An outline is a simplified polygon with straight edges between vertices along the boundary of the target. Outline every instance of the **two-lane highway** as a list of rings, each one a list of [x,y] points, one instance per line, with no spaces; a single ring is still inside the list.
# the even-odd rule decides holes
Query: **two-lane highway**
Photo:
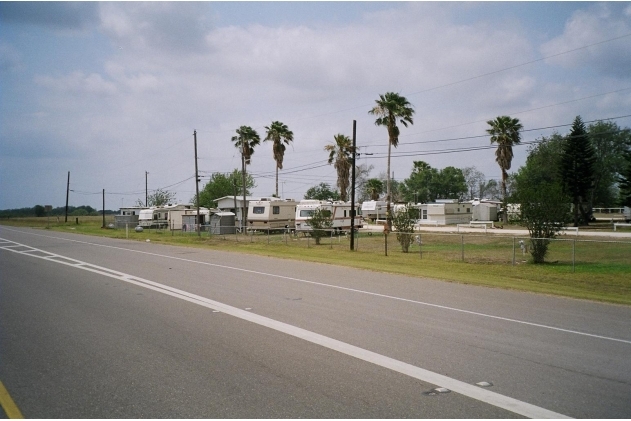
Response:
[[[0,227],[0,378],[25,417],[43,418],[138,417],[188,417],[469,418],[549,417],[626,418],[631,417],[631,308],[364,271],[327,265],[25,229]]]

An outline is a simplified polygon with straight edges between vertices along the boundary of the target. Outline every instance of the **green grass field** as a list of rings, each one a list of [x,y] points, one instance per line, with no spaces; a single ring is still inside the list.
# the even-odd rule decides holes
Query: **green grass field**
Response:
[[[169,244],[324,263],[384,272],[499,288],[503,288],[628,305],[631,305],[631,242],[577,240],[568,235],[551,243],[546,265],[529,264],[529,255],[523,253],[519,245],[520,238],[526,245],[529,239],[495,235],[473,234],[439,234],[423,232],[415,240],[408,253],[403,253],[394,233],[388,238],[388,256],[385,256],[383,235],[361,233],[356,240],[356,251],[349,251],[349,238],[345,236],[323,238],[317,247],[313,239],[288,235],[259,233],[252,235],[213,235],[149,229],[137,234],[133,229],[101,229],[102,217],[80,217],[78,226],[73,218],[67,224],[52,217],[49,223],[45,217],[0,220],[0,224],[45,229],[56,231],[125,239]],[[113,217],[106,217],[106,225],[113,221]]]

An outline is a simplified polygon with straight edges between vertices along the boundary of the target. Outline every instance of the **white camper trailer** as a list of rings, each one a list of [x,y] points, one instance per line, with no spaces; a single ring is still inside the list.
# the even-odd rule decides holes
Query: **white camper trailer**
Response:
[[[192,214],[189,212],[193,209],[197,210],[193,205],[187,204],[177,204],[175,205],[168,205],[161,207],[152,207],[148,209],[141,210],[139,216],[139,225],[142,227],[152,227],[176,229],[178,230],[182,229],[182,216],[186,214]]]
[[[139,216],[139,221],[138,225],[145,228],[157,227],[159,228],[168,226],[168,212],[164,211],[163,208],[157,207],[152,207],[140,211]]]
[[[308,223],[309,217],[310,219],[316,209],[321,209],[329,213],[332,219],[332,228],[339,232],[344,231],[350,231],[351,227],[351,202],[333,202],[314,200],[302,200],[296,207],[296,214],[295,219],[296,233],[306,233],[313,230]],[[362,228],[363,224],[363,220],[357,211],[354,220],[355,229]]]
[[[387,211],[387,201],[376,201],[372,200],[370,201],[364,201],[362,204],[361,209],[363,217],[375,220],[385,220]]]
[[[295,219],[297,202],[291,199],[284,200],[275,198],[263,198],[260,200],[253,200],[249,201],[247,214],[248,228],[255,230],[275,230],[287,228],[293,230],[295,227]]]

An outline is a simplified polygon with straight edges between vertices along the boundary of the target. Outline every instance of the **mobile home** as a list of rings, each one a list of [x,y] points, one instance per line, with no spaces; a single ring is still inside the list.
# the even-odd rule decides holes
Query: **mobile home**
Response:
[[[248,227],[250,229],[275,230],[288,228],[293,230],[295,227],[295,219],[297,202],[291,199],[263,198],[260,200],[253,200],[249,202],[247,215]]]
[[[351,227],[351,203],[338,201],[334,202],[314,200],[302,200],[296,207],[295,225],[296,229],[296,233],[306,233],[313,230],[308,223],[309,217],[310,219],[316,209],[321,209],[326,212],[332,218],[332,228],[338,231],[350,231]],[[357,229],[363,227],[363,220],[357,211],[354,220],[354,225]]]
[[[182,216],[186,214],[190,214],[191,210],[197,210],[192,204],[177,204],[175,205],[167,205],[160,207],[153,207],[146,209],[140,211],[139,218],[139,225],[142,227],[151,227],[168,228],[178,230],[182,229]]]
[[[460,203],[456,200],[441,200],[436,203],[429,203],[420,207],[421,215],[420,223],[435,223],[439,225],[444,225],[466,223],[470,222],[472,219],[472,207],[471,203]]]

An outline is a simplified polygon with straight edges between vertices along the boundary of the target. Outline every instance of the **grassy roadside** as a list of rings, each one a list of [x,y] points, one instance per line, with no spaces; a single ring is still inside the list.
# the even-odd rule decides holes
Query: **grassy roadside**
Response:
[[[123,230],[101,229],[102,217],[80,217],[80,224],[50,221],[50,230],[125,239],[127,234],[130,241],[147,241],[168,244],[250,254],[331,264],[381,272],[393,273],[416,277],[427,277],[446,281],[547,294],[627,305],[631,305],[631,244],[624,245],[613,244],[608,248],[597,242],[592,246],[586,243],[587,250],[582,250],[583,255],[590,257],[589,261],[576,265],[573,273],[571,263],[564,261],[543,265],[527,264],[520,260],[515,267],[509,263],[510,258],[505,256],[503,263],[475,257],[476,253],[487,254],[499,248],[497,243],[503,240],[488,239],[479,244],[468,246],[469,259],[464,262],[452,255],[445,258],[440,252],[444,245],[427,246],[425,258],[413,253],[401,253],[395,238],[391,235],[389,257],[377,248],[371,248],[371,244],[382,244],[378,237],[361,239],[359,251],[350,252],[347,241],[341,240],[333,245],[326,244],[307,247],[305,241],[288,243],[279,235],[269,245],[264,236],[258,241],[238,240],[233,236],[226,238],[174,234],[168,231],[145,230],[142,234]],[[25,218],[21,219],[1,220],[0,224],[25,227],[47,228],[46,218]],[[564,248],[571,247],[569,242]],[[504,244],[504,249],[510,245]]]

